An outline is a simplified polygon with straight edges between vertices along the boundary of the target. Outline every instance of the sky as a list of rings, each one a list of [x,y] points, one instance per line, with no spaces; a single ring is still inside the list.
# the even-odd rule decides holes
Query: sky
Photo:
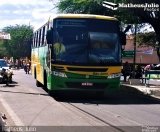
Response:
[[[13,26],[17,24],[20,25],[24,24],[27,25],[32,25],[34,28],[34,30],[38,29],[40,27],[46,22],[47,22],[50,16],[57,13],[57,9],[55,7],[55,2],[56,4],[58,0],[53,0],[53,2],[51,2],[48,0],[1,0],[0,3],[0,30],[7,26]]]
[[[57,0],[52,0],[52,3],[51,0],[1,0],[0,3],[0,30],[7,26],[13,26],[17,24],[20,25],[24,24],[33,26],[34,30],[34,31],[40,27],[46,22],[48,21],[50,17],[57,13],[57,9],[55,8],[55,4],[59,1]]]

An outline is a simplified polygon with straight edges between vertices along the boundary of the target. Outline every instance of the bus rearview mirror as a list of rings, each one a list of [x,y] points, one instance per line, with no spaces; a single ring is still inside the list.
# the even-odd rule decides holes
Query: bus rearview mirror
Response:
[[[120,32],[120,37],[121,45],[126,45],[126,34],[124,32]]]
[[[121,45],[126,45],[126,32],[128,32],[131,27],[131,25],[128,25],[123,32],[120,32],[120,37]]]
[[[125,33],[128,32],[131,27],[131,25],[128,25],[123,32]]]

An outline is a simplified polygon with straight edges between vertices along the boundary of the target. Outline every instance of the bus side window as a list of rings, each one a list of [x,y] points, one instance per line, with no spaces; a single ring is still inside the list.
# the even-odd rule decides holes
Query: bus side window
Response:
[[[37,36],[36,47],[38,47],[39,41],[39,31],[37,31]]]
[[[33,40],[32,47],[35,47],[36,41],[36,33],[34,33]]]
[[[41,30],[40,28],[39,35],[39,40],[38,47],[42,46],[41,45]]]
[[[48,44],[47,43],[46,39],[47,31],[47,27],[48,25],[46,23],[44,30],[45,28],[44,33],[44,45]]]
[[[45,35],[45,26],[43,27],[42,38],[42,45],[44,45]]]
[[[37,32],[35,32],[34,41],[34,47],[36,47],[37,36]]]

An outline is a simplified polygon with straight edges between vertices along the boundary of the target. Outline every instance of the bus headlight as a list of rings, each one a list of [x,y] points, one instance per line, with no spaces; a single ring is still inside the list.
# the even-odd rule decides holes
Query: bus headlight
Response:
[[[53,75],[61,77],[67,78],[66,74],[61,72],[53,71]]]
[[[109,79],[116,78],[120,77],[122,74],[123,73],[115,73],[117,74],[112,74],[108,76]]]

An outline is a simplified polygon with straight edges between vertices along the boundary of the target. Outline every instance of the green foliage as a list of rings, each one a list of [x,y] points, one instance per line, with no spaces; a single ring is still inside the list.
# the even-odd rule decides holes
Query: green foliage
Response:
[[[10,33],[11,37],[11,40],[8,40],[4,41],[3,46],[5,51],[9,57],[12,56],[15,58],[25,57],[27,57],[25,56],[30,57],[31,49],[31,45],[33,32],[33,28],[31,26],[23,25],[18,25],[14,26],[9,26],[4,28],[3,31],[9,33]],[[6,55],[5,53],[4,56]]]
[[[139,46],[141,46],[145,44],[145,45],[150,46],[155,46],[156,42],[156,36],[155,32],[149,32],[147,33],[141,33],[137,34],[137,42]]]
[[[113,10],[106,8],[102,6],[102,2],[105,0],[59,0],[59,2],[57,5],[58,10],[62,13],[77,13],[92,14],[105,15],[112,16],[116,16],[123,24],[138,24],[147,23],[151,24],[155,31],[156,35],[156,41],[158,41],[159,43],[159,47],[160,47],[160,9],[156,11],[145,11],[144,8],[118,8],[118,10]],[[106,1],[119,4],[119,3],[123,3],[128,4],[128,3],[137,4],[141,4],[150,3],[148,4],[154,3],[158,5],[160,5],[160,0],[106,0]],[[160,59],[160,52],[158,52],[159,57]],[[140,30],[140,27],[138,27],[138,30]],[[144,42],[146,42],[146,39],[144,39]],[[147,45],[148,43],[150,41],[147,41]],[[150,8],[151,10],[154,8]],[[143,26],[145,25],[140,25]],[[133,29],[134,31],[134,26]],[[49,0],[51,1],[53,0]],[[160,50],[160,48],[158,49]]]
[[[6,48],[4,46],[4,40],[0,40],[0,58],[4,58],[2,57],[7,56]]]
[[[88,14],[86,13],[93,14],[95,11],[98,15],[99,11],[98,10],[99,6],[96,1],[92,0],[60,0],[57,6],[60,12],[69,13],[84,13]],[[94,8],[95,10],[92,9]]]
[[[102,15],[115,16],[122,22],[126,24],[133,24],[138,23],[136,24],[146,23],[150,23],[153,27],[154,28],[157,35],[159,35],[159,29],[155,28],[158,26],[160,26],[159,23],[160,16],[158,11],[154,12],[155,16],[154,18],[153,13],[153,12],[144,11],[144,9],[142,8],[118,8],[118,10],[112,10],[102,6],[102,4],[104,0],[59,0],[57,7],[60,13],[76,13],[93,14]],[[118,4],[120,3],[124,3],[126,4],[131,3],[136,4],[136,3],[140,4],[149,3],[156,3],[160,5],[160,1],[155,0],[152,2],[149,0],[142,1],[138,0],[106,0],[106,1]]]
[[[131,12],[130,14],[124,9],[118,10],[114,10],[108,9],[102,6],[102,4],[103,0],[60,0],[57,5],[57,7],[60,13],[74,13],[91,14],[103,15],[110,16],[115,16],[121,21],[123,21],[123,23],[135,23],[135,20],[138,20],[138,17],[133,15]],[[108,2],[121,3],[122,1],[122,0],[107,0]],[[128,2],[126,1],[128,0],[123,0],[123,2],[124,3]]]

